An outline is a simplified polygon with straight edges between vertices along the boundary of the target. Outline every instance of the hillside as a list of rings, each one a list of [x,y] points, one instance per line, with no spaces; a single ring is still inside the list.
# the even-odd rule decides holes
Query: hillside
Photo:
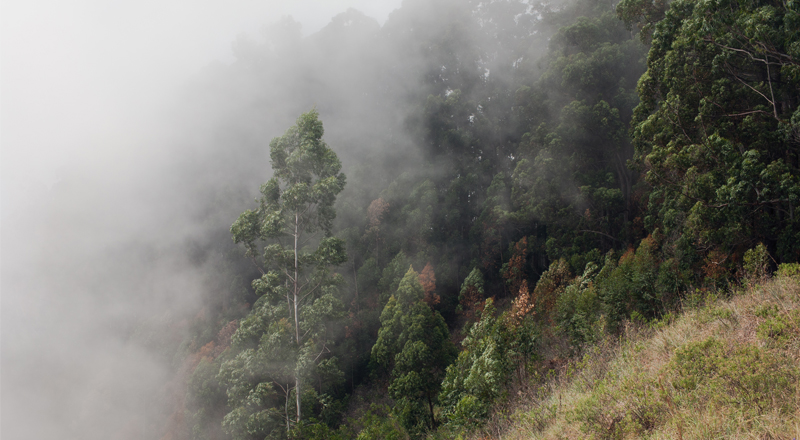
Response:
[[[800,60],[796,3],[734,2],[576,0],[562,4],[514,0],[474,1],[406,1],[381,27],[354,9],[337,16],[320,33],[300,39],[290,20],[275,28],[287,38],[252,46],[198,89],[199,100],[223,100],[249,118],[271,120],[268,96],[292,90],[293,111],[303,102],[311,107],[271,141],[230,121],[225,139],[246,138],[252,165],[269,157],[272,174],[265,173],[254,204],[240,205],[229,231],[197,249],[224,261],[200,313],[188,320],[186,336],[174,356],[177,394],[167,439],[392,439],[455,438],[475,432],[526,438],[538,430],[546,437],[737,436],[752,433],[786,437],[796,416],[796,283],[782,276],[750,294],[732,294],[741,286],[800,260],[800,222],[794,212],[800,200]],[[227,93],[233,85],[251,84],[258,93]],[[230,209],[221,192],[209,210]]]
[[[3,209],[2,328],[3,438],[214,440],[390,440],[532,438],[798,438],[800,306],[800,0],[387,0],[204,2],[163,7],[155,2],[121,2],[141,12],[132,15],[94,0],[44,21],[37,5],[19,17],[11,46],[24,63],[7,63],[27,87],[1,119],[18,134],[15,151],[30,161],[23,167],[8,159],[14,204]],[[184,28],[184,22],[226,41],[225,57],[182,79],[170,70],[193,51],[218,52]],[[62,24],[73,29],[74,55],[58,51]],[[291,9],[317,18],[309,31],[307,19],[277,13]],[[170,32],[152,33],[151,20]],[[67,101],[46,99],[56,89]],[[83,27],[71,12],[96,25]],[[112,44],[105,30],[123,38]],[[84,69],[61,77],[74,64]]]
[[[681,312],[650,322],[629,323],[620,338],[609,337],[585,348],[586,354],[578,360],[568,362],[555,370],[555,375],[519,387],[518,396],[511,399],[485,428],[488,438],[517,439],[604,438],[692,439],[707,438],[744,439],[791,439],[800,436],[800,314],[800,281],[798,266],[794,265],[771,279],[764,279],[720,297],[697,294],[688,296]],[[469,438],[487,438],[483,434]]]

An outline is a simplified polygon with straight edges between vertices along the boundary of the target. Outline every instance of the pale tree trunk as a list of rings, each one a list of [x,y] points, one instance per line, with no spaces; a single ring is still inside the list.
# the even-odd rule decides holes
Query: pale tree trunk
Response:
[[[294,284],[293,288],[294,300],[294,316],[297,348],[299,354],[300,346],[299,326],[298,303],[299,302],[298,263],[299,213],[295,213],[295,220],[294,247]],[[301,386],[300,371],[296,365],[295,374],[296,410],[297,408],[296,419],[299,424],[301,418]]]
[[[288,384],[286,385],[285,394],[285,417],[287,429],[287,437],[291,431],[290,428],[290,422],[288,406],[289,406],[289,399],[290,395],[289,393],[290,389],[290,385]]]

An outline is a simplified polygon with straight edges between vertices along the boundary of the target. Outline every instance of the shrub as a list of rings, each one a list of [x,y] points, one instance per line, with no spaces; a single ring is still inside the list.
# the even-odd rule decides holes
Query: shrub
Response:
[[[743,269],[745,279],[751,281],[757,281],[766,277],[770,257],[765,246],[760,242],[756,247],[745,252],[744,257],[744,264]]]
[[[670,364],[670,368],[674,375],[673,386],[679,391],[683,392],[687,403],[703,405],[711,401],[721,408],[732,408],[737,412],[747,415],[762,414],[769,406],[786,415],[792,410],[794,389],[797,385],[797,367],[789,365],[770,352],[752,345],[728,345],[712,337],[703,341],[689,343],[677,350]]]
[[[391,409],[384,405],[379,405],[373,404],[367,412],[353,422],[359,430],[356,440],[407,440],[409,436],[398,421],[393,415]]]
[[[602,332],[598,324],[600,304],[596,289],[593,282],[598,270],[596,263],[588,262],[582,276],[573,280],[558,299],[556,310],[556,319],[559,329],[569,337],[572,344],[576,346],[596,341],[600,337]]]
[[[783,263],[785,264],[779,264],[777,274],[782,277],[787,277],[800,278],[800,263]]]
[[[617,331],[621,323],[635,312],[647,320],[656,317],[663,309],[663,302],[657,286],[659,275],[659,261],[654,254],[655,248],[654,240],[649,237],[643,240],[635,252],[631,249],[622,256],[616,266],[611,259],[607,258],[606,265],[601,273],[610,271],[607,276],[598,276],[598,294],[602,302],[608,328],[612,331]]]
[[[770,339],[782,344],[788,343],[791,339],[796,338],[800,335],[800,310],[795,310],[785,313],[778,313],[777,309],[773,309],[774,313],[769,314],[764,321],[759,326],[757,330],[758,336],[764,339]]]

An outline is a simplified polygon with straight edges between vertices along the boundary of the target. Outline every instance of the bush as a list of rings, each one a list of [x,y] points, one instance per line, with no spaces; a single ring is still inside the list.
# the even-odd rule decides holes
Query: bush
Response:
[[[712,401],[721,408],[731,408],[741,414],[763,413],[768,407],[777,405],[777,410],[787,415],[792,409],[792,404],[797,375],[797,367],[790,367],[770,352],[752,345],[730,346],[712,337],[703,341],[689,343],[677,350],[670,364],[670,368],[674,376],[673,385],[679,392],[683,392],[686,402],[702,406]]]
[[[667,405],[656,391],[658,386],[654,379],[646,374],[637,372],[624,377],[608,377],[597,382],[589,395],[577,403],[567,421],[580,423],[582,430],[594,438],[605,439],[632,438],[642,438],[649,432],[663,424],[667,411]]]
[[[644,318],[649,319],[656,317],[663,311],[663,299],[658,288],[659,270],[659,261],[654,254],[655,248],[655,241],[649,237],[642,240],[635,252],[631,249],[620,258],[618,264],[614,264],[613,259],[607,258],[605,267],[598,276],[598,294],[602,302],[607,322],[607,327],[612,331],[617,331],[622,322],[636,312]],[[603,272],[608,273],[607,277]]]
[[[356,440],[408,440],[409,436],[394,416],[392,410],[385,405],[380,405],[372,404],[369,410],[356,420],[352,421],[358,430]]]
[[[574,346],[595,342],[603,332],[598,324],[600,309],[600,304],[596,289],[593,282],[598,272],[598,266],[589,261],[582,276],[574,279],[558,299],[556,310],[556,319],[559,329],[567,335]]]
[[[764,339],[773,340],[780,344],[784,344],[797,337],[800,336],[800,310],[795,310],[785,313],[778,313],[777,308],[766,317],[765,321],[760,324],[757,330],[757,335]]]
[[[777,275],[783,277],[796,278],[800,278],[800,263],[785,263],[779,265],[778,268]]]
[[[760,242],[756,247],[745,252],[744,257],[744,263],[743,270],[745,279],[751,281],[757,281],[766,277],[770,257],[765,246]]]

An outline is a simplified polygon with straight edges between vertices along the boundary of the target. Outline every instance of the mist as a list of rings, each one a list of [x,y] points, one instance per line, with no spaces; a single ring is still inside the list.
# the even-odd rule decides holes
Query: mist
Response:
[[[425,126],[412,118],[421,112],[428,96],[447,96],[459,89],[465,100],[478,98],[471,84],[510,84],[517,72],[534,75],[549,34],[514,34],[541,15],[531,6],[500,21],[461,26],[472,19],[455,2],[311,0],[292,2],[123,2],[73,1],[4,2],[2,6],[2,73],[0,77],[2,164],[1,230],[2,234],[2,402],[2,437],[8,439],[70,438],[81,439],[171,438],[167,430],[184,378],[181,355],[200,349],[184,345],[193,321],[206,315],[209,303],[236,316],[249,296],[248,263],[231,241],[229,227],[242,211],[252,206],[260,185],[270,177],[268,142],[291,126],[299,115],[315,107],[325,125],[325,139],[362,184],[345,195],[352,209],[339,215],[339,228],[346,228],[349,217],[364,216],[367,204],[403,170],[420,170]],[[449,169],[454,164],[428,157],[429,168]]]
[[[56,2],[39,1],[2,3],[2,274],[2,437],[6,439],[74,438],[78,439],[161,438],[175,392],[169,386],[177,367],[172,355],[186,333],[186,318],[202,312],[202,299],[226,292],[217,276],[223,270],[222,253],[233,248],[228,228],[269,176],[268,141],[288,128],[299,114],[318,104],[323,117],[339,110],[352,118],[352,109],[335,109],[329,103],[338,97],[293,96],[294,89],[282,85],[286,78],[275,77],[271,88],[247,72],[247,47],[280,43],[273,35],[282,23],[292,23],[284,34],[301,41],[320,31],[336,15],[352,7],[372,16],[370,24],[376,30],[400,1],[200,2],[127,2],[111,4],[88,1]],[[239,71],[240,83],[230,83],[231,72]],[[269,105],[253,106],[260,98],[269,100]],[[343,123],[332,132],[349,130]]]
[[[187,439],[348,438],[379,432],[398,438],[498,433],[543,400],[541,378],[551,378],[596,341],[615,340],[627,321],[661,319],[698,285],[708,292],[741,278],[740,256],[763,235],[717,215],[695,222],[684,202],[659,201],[684,194],[654,176],[661,166],[678,176],[689,173],[683,163],[651,162],[678,127],[692,146],[691,132],[705,140],[705,125],[686,130],[666,115],[656,85],[674,82],[662,67],[692,57],[702,67],[730,48],[650,50],[646,27],[635,21],[658,19],[663,3],[643,9],[635,1],[595,0],[326,0],[142,1],[111,4],[97,0],[10,0],[0,5],[0,436],[5,439]],[[784,253],[777,262],[796,258],[790,184],[744,179],[738,173],[703,206],[734,209],[731,181],[763,188],[737,207],[775,205],[775,211],[755,209],[772,241],[751,251]],[[796,170],[786,154],[795,140],[777,116],[759,112],[763,92],[744,82],[735,102],[719,104],[719,121],[759,118],[773,162],[762,162],[765,171]],[[738,78],[734,67],[693,84],[674,83],[675,91],[704,90],[724,78]],[[712,230],[734,232],[718,236],[718,248],[704,243]],[[710,122],[738,140],[736,124]],[[773,183],[782,200],[761,201]],[[274,148],[279,172],[271,179],[270,148]],[[671,28],[664,35],[671,39],[695,30]],[[742,57],[741,73],[758,72]],[[780,107],[790,121],[791,99]],[[736,157],[725,172],[743,167]],[[272,146],[297,121],[303,122]]]

